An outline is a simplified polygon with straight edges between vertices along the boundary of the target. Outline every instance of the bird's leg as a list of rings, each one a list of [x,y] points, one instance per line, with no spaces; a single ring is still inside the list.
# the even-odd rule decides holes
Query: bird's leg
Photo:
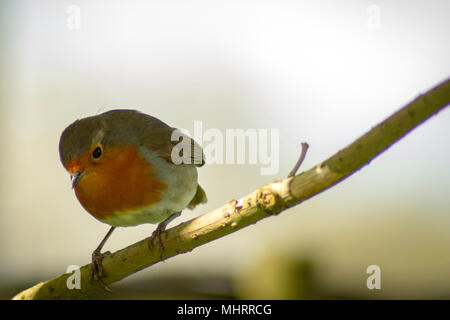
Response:
[[[104,245],[116,227],[114,226],[110,228],[110,229],[104,238],[99,245],[94,251],[92,254],[92,264],[90,272],[90,282],[93,283],[94,279],[98,281],[105,291],[112,291],[109,287],[105,285],[101,279],[105,274],[103,268],[102,261],[105,255],[109,254],[109,252],[102,254],[101,251]]]
[[[164,232],[168,224],[176,218],[180,216],[181,215],[181,211],[172,214],[166,219],[160,223],[159,224],[153,233],[151,238],[149,240],[148,244],[150,251],[153,247],[153,243],[155,240],[157,244],[159,249],[161,259],[164,250],[164,246],[163,246],[161,237],[161,233]]]

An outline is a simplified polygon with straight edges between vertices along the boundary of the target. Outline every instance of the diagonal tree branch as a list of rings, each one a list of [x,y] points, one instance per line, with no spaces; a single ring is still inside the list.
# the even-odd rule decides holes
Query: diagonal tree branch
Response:
[[[346,178],[368,163],[417,126],[450,104],[450,79],[447,80],[420,96],[379,124],[354,142],[325,161],[303,173],[270,183],[239,199],[230,201],[217,209],[165,231],[162,235],[165,248],[162,259],[166,259],[190,251],[199,246],[212,241],[255,223],[260,220],[279,213],[316,195]],[[108,276],[104,280],[104,284],[110,284],[161,261],[158,248],[148,249],[147,238],[103,258],[103,264]],[[70,274],[64,274],[54,279],[42,282],[16,295],[13,299],[69,299],[82,298],[95,291],[101,289],[97,283],[90,284],[89,279],[90,264],[81,267],[81,289],[68,289],[66,283]]]

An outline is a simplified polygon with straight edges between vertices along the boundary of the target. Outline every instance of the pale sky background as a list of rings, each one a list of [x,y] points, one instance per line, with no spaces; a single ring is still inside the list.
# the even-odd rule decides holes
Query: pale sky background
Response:
[[[2,1],[1,8],[1,115],[0,248],[0,282],[5,283],[28,279],[43,281],[61,274],[71,264],[85,265],[108,228],[84,211],[71,189],[69,176],[59,161],[58,144],[61,131],[76,119],[116,108],[134,108],[157,117],[173,126],[192,130],[194,121],[201,120],[204,128],[280,129],[280,171],[272,176],[261,176],[259,165],[210,165],[199,170],[199,181],[208,194],[209,203],[192,212],[186,211],[176,222],[187,220],[252,191],[262,184],[285,177],[296,162],[302,140],[311,145],[303,169],[307,169],[330,156],[423,92],[450,76],[449,18],[450,2],[444,1],[124,1],[22,1]],[[449,163],[450,111],[446,109],[413,132],[347,181],[285,213],[139,273],[126,280],[168,273],[232,273],[244,269],[262,253],[272,248],[299,255],[307,251],[323,260],[323,281],[339,280],[343,286],[362,287],[367,265],[381,265],[385,293],[391,297],[419,296],[438,290],[450,293],[450,168]],[[115,251],[150,235],[154,225],[116,230],[104,249]],[[73,31],[67,27],[67,7],[77,5],[81,10],[81,28]],[[378,9],[378,21],[369,8]]]

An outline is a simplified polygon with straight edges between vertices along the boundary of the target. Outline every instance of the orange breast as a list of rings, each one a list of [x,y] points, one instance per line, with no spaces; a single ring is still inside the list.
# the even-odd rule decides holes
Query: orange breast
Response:
[[[124,214],[130,210],[135,210],[146,207],[159,201],[163,190],[167,188],[167,184],[157,179],[152,170],[152,164],[147,162],[145,158],[139,153],[138,148],[134,146],[122,145],[123,146],[105,147],[103,158],[101,162],[97,163],[91,163],[86,167],[84,175],[75,188],[76,195],[83,207],[96,218],[100,220],[110,217],[115,214]]]

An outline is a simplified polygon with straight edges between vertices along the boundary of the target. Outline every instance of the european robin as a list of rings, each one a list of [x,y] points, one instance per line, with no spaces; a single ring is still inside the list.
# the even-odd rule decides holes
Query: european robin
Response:
[[[197,167],[204,165],[202,149],[194,140],[178,132],[178,138],[173,138],[176,129],[154,117],[132,110],[113,110],[97,115],[77,120],[66,128],[61,135],[59,146],[60,158],[63,165],[72,177],[72,186],[81,205],[95,218],[112,226],[106,236],[92,254],[91,282],[94,278],[107,290],[101,279],[104,274],[102,264],[103,255],[101,251],[106,241],[116,227],[134,226],[145,223],[158,224],[149,242],[150,247],[155,239],[162,255],[163,250],[161,235],[168,223],[180,215],[182,210],[186,208],[193,209],[196,205],[207,202],[205,191],[197,183]],[[175,148],[180,142],[180,137],[190,148]]]

